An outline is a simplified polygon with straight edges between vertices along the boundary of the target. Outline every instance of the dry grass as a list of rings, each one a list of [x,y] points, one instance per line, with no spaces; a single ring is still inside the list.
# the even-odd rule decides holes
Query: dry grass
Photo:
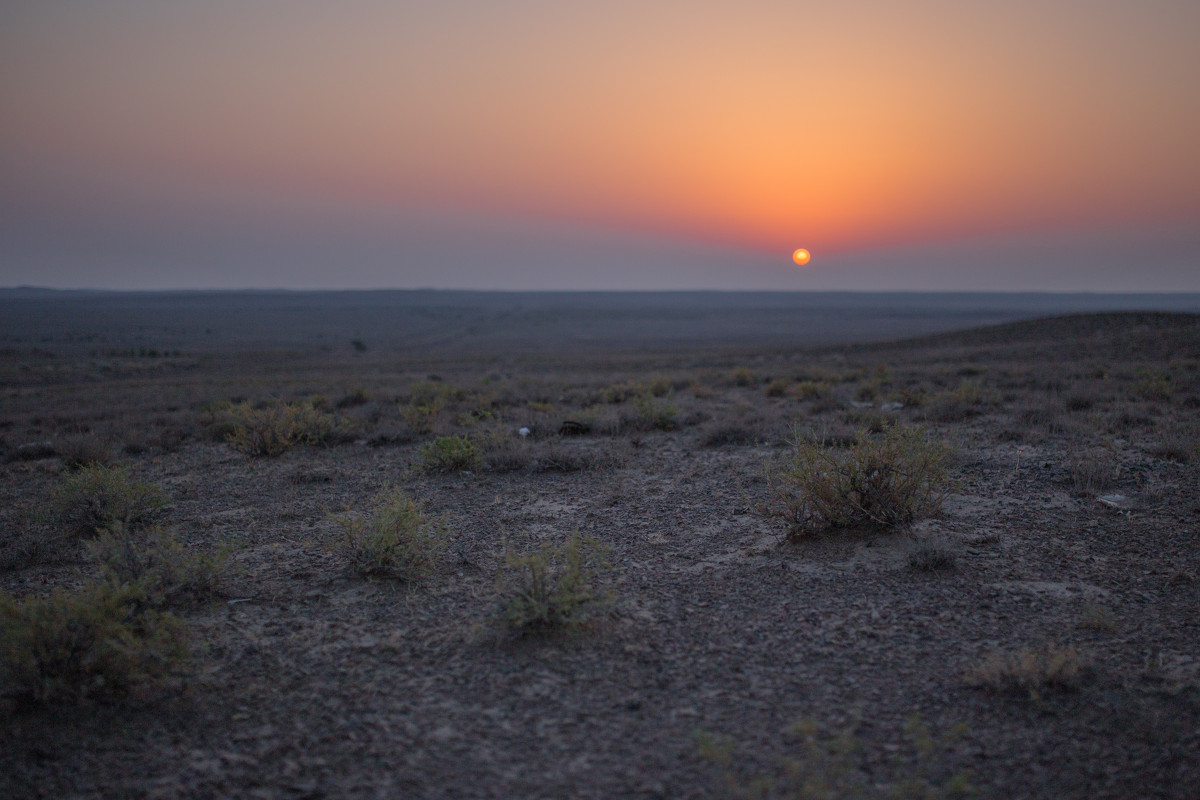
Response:
[[[1049,692],[1077,690],[1090,673],[1090,666],[1075,648],[1049,645],[1039,650],[1027,649],[992,653],[966,674],[966,681],[968,685],[999,694],[1024,695],[1037,701]]]
[[[873,437],[860,430],[849,448],[835,448],[826,440],[811,441],[798,434],[790,459],[769,472],[776,513],[788,520],[797,534],[833,528],[892,528],[937,512],[949,488],[949,447],[926,438],[921,429],[896,426],[881,435]]]

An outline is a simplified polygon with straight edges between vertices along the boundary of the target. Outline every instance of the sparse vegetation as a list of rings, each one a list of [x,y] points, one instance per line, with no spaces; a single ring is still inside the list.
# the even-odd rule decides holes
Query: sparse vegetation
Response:
[[[427,473],[447,473],[475,469],[481,462],[481,457],[478,449],[469,437],[459,435],[438,437],[420,448],[421,463],[420,468]]]
[[[907,560],[909,568],[918,572],[933,572],[953,570],[958,562],[955,552],[945,544],[934,542],[922,542],[909,553]]]
[[[48,596],[18,599],[0,592],[0,697],[15,704],[60,704],[121,697],[171,674],[183,665],[187,657],[186,634],[181,622],[171,615],[143,608],[141,588],[137,586],[99,583],[74,593],[59,588]]]
[[[332,443],[344,433],[344,423],[336,417],[321,410],[310,403],[271,404],[255,409],[248,402],[231,406],[228,412],[232,420],[232,429],[228,435],[228,441],[237,450],[252,456],[263,457],[277,456],[299,445],[316,445]]]
[[[814,441],[797,432],[792,454],[785,463],[770,470],[770,476],[775,512],[787,519],[798,533],[853,527],[891,528],[937,512],[949,487],[949,448],[943,444],[927,439],[921,429],[896,426],[875,438],[860,430],[849,448],[835,448],[822,439]]]
[[[599,588],[600,572],[608,567],[607,553],[595,540],[573,534],[559,546],[546,544],[532,553],[520,554],[508,549],[497,583],[500,600],[499,620],[505,628],[521,636],[535,636],[561,632],[577,632],[595,623],[611,607],[613,596]]]
[[[977,666],[969,671],[966,677],[968,685],[1001,694],[1025,695],[1036,701],[1049,692],[1077,690],[1090,671],[1090,667],[1074,647],[1048,645],[1040,649],[1025,649],[1003,652],[995,652],[988,656]]]
[[[136,588],[138,601],[156,609],[196,607],[218,596],[227,567],[228,552],[223,551],[212,554],[201,554],[189,550],[172,531],[162,526],[154,526],[145,531],[132,531],[119,526],[110,529],[88,545],[90,553],[102,566],[102,580],[115,586],[131,586]]]
[[[57,531],[75,537],[90,537],[114,527],[134,531],[146,528],[167,501],[161,490],[153,484],[133,481],[123,467],[94,466],[84,468],[65,477],[57,488],[53,490],[41,515],[45,522]]]
[[[353,572],[363,576],[384,576],[412,582],[422,579],[433,571],[445,548],[445,532],[425,517],[417,503],[401,490],[394,489],[374,497],[370,511],[364,513],[346,512],[335,519],[341,533],[335,542],[335,549]]]

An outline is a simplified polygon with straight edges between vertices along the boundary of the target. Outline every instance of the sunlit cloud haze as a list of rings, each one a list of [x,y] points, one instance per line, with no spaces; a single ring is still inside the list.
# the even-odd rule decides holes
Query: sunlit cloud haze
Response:
[[[926,2],[479,2],[60,0],[0,3],[0,285],[114,288],[828,289],[1200,291],[1200,4],[1191,0],[1012,0],[1002,3]],[[814,253],[811,265],[797,269],[789,254],[801,245]]]

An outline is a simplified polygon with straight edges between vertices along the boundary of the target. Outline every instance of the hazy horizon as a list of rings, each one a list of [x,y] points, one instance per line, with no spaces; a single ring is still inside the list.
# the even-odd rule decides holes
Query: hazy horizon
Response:
[[[508,4],[347,2],[173,3],[103,0],[85,4],[0,4],[0,284],[125,290],[240,289],[674,290],[1200,292],[1200,106],[1193,100],[1200,83],[1200,5],[1175,0],[972,4],[930,0],[901,6],[870,0],[835,4],[620,2],[589,8],[528,0]],[[814,254],[804,269],[789,260],[798,246]]]

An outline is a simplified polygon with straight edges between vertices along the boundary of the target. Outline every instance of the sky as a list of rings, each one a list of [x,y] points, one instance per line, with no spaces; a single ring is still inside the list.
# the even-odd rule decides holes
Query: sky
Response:
[[[1194,0],[946,0],[805,2],[609,0],[605,2],[421,0],[0,0],[0,286],[129,289],[218,288],[453,288],[523,290],[594,289],[1200,291],[1200,4]],[[813,254],[801,269],[789,257],[800,246]]]

